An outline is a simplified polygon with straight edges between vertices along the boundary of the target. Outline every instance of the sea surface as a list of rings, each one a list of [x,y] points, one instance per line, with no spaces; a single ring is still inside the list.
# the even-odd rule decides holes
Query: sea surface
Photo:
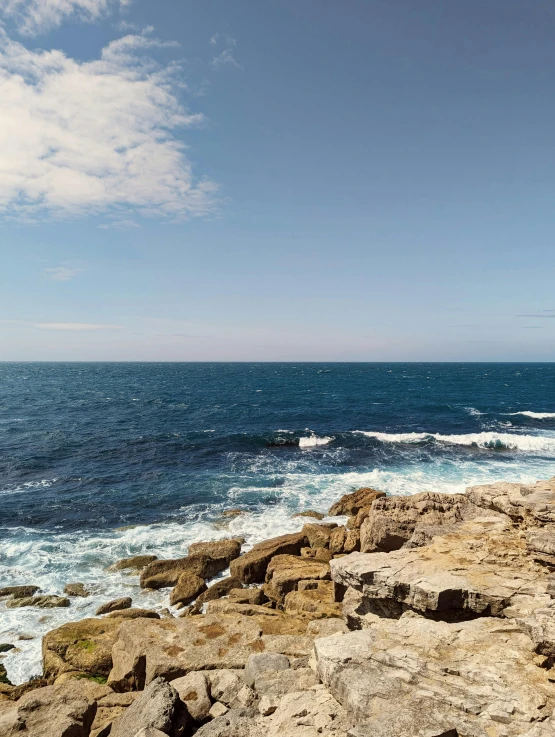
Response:
[[[8,609],[0,601],[0,641],[18,645],[3,661],[12,682],[19,683],[41,672],[40,637],[63,622],[93,615],[98,604],[121,595],[132,595],[135,606],[161,608],[167,606],[167,592],[141,592],[136,576],[106,573],[104,569],[119,558],[146,552],[169,558],[184,556],[190,542],[242,534],[249,544],[299,528],[300,520],[290,518],[294,512],[310,508],[325,512],[339,496],[366,485],[397,495],[423,491],[462,492],[467,486],[499,480],[530,482],[555,475],[555,364],[346,363],[250,364],[0,363],[0,586],[33,583],[48,593],[61,594],[66,583],[81,581],[92,589],[92,597],[73,600],[69,609]],[[239,507],[247,512],[227,523],[221,517],[223,510]]]

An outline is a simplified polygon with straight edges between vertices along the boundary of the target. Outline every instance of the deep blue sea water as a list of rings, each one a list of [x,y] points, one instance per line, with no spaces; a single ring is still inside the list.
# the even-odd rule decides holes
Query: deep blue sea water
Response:
[[[134,578],[102,572],[116,558],[148,551],[165,557],[184,555],[191,541],[235,534],[246,536],[247,544],[299,527],[290,514],[306,507],[324,511],[342,494],[362,486],[372,486],[397,495],[425,490],[462,491],[466,486],[495,480],[530,481],[555,475],[555,364],[352,364],[48,364],[0,364],[0,586],[15,583],[38,583],[46,592],[59,593],[69,581],[85,581],[95,593],[63,610],[7,610],[0,604],[0,641],[11,642],[20,634],[37,635],[5,659],[9,674],[17,683],[40,670],[40,634],[61,622],[90,615],[99,602],[128,590],[138,606],[167,606],[167,593],[141,593]],[[220,512],[236,506],[248,512],[225,526]]]

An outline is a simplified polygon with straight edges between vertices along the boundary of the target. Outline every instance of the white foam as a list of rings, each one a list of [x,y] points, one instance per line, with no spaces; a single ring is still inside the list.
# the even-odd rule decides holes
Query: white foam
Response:
[[[320,437],[313,435],[309,437],[303,437],[299,439],[299,448],[306,448],[319,446],[326,445],[333,441],[335,437]]]
[[[555,437],[550,437],[538,435],[521,435],[509,433],[486,432],[476,433],[444,435],[437,433],[389,433],[366,431],[353,431],[387,443],[416,444],[432,440],[448,445],[475,446],[488,449],[503,448],[528,452],[544,453],[550,455],[555,455]]]
[[[549,412],[543,412],[523,411],[511,413],[512,416],[521,415],[532,418],[536,419],[540,419],[555,418],[555,413]]]

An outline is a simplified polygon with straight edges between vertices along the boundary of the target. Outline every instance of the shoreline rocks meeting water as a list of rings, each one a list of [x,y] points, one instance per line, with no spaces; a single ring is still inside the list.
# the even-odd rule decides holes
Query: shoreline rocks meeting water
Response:
[[[265,737],[278,734],[282,737],[545,737],[555,734],[555,478],[530,485],[503,483],[468,488],[464,494],[420,493],[402,498],[371,489],[359,489],[340,498],[327,513],[311,509],[298,515],[299,531],[260,542],[244,553],[242,538],[230,538],[191,544],[186,557],[165,561],[146,555],[114,562],[110,569],[138,575],[143,589],[167,589],[168,609],[159,612],[135,606],[130,596],[104,602],[94,616],[60,626],[43,637],[43,677],[12,687],[1,667],[2,653],[13,651],[12,643],[0,644],[0,737]],[[68,584],[63,596],[43,595],[33,583],[22,581],[21,585],[0,589],[8,607],[68,606],[75,597],[87,597],[88,589],[78,582]]]

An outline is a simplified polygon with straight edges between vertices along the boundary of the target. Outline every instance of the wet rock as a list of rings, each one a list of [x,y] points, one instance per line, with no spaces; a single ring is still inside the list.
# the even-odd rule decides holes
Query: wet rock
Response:
[[[339,516],[344,515],[351,516],[356,515],[361,508],[370,506],[378,498],[384,497],[386,493],[369,488],[361,488],[354,492],[343,496],[340,500],[333,505],[328,512],[329,516]]]
[[[91,594],[86,588],[84,584],[79,582],[80,583],[71,583],[66,585],[64,589],[64,593],[71,597],[87,597]]]
[[[167,735],[171,731],[179,701],[178,693],[170,684],[161,679],[155,679],[145,688],[143,692],[112,725],[109,737],[136,737],[137,732],[142,729],[157,729]]]
[[[258,588],[234,588],[229,591],[229,598],[230,602],[247,604],[262,605],[267,601],[267,598],[262,590]]]
[[[242,590],[242,584],[239,579],[232,577],[227,577],[217,581],[212,585],[198,597],[197,603],[200,604],[220,598],[229,595],[232,590]]]
[[[492,735],[508,737],[522,737],[534,723],[542,720],[551,713],[555,704],[555,686],[549,679],[549,673],[533,650],[532,642],[512,621],[483,618],[461,623],[436,622],[421,617],[407,616],[397,621],[378,617],[371,629],[314,640],[314,660],[318,675],[334,696],[358,722],[352,735],[384,737],[426,737],[430,735]]]
[[[0,653],[4,653],[9,651],[15,648],[16,646],[12,644],[4,643],[0,643]]]
[[[144,619],[123,622],[117,639],[112,649],[113,667],[107,683],[116,691],[139,690],[159,676],[169,680],[183,676],[192,671],[220,668],[242,668],[252,652],[264,647],[261,637],[262,630],[258,622],[252,617],[219,614],[157,621]]]
[[[175,586],[178,582],[181,575],[187,573],[206,580],[213,577],[226,568],[228,564],[225,559],[214,559],[206,555],[191,555],[184,558],[171,560],[156,560],[149,564],[141,573],[140,584],[142,588],[149,588],[156,589]]]
[[[249,657],[245,666],[244,676],[244,680],[249,686],[253,686],[258,676],[263,673],[269,671],[282,671],[290,668],[290,663],[289,658],[284,655],[275,653],[261,653],[254,654]]]
[[[110,613],[118,610],[122,610],[129,609],[132,604],[132,599],[129,597],[124,597],[117,599],[113,600],[102,605],[96,610],[96,616]]]
[[[246,511],[239,508],[234,508],[236,509],[232,509],[224,511],[221,516],[224,518],[234,518],[242,515],[246,513]]]
[[[264,581],[268,566],[273,557],[284,554],[291,555],[298,555],[301,548],[307,546],[307,537],[301,532],[270,539],[257,544],[248,552],[231,562],[230,569],[231,575],[236,577],[244,583],[260,583]]]
[[[209,692],[209,686],[206,673],[202,671],[193,671],[186,675],[171,682],[178,694],[180,699],[185,703],[190,714],[193,719],[198,722],[203,722],[208,716],[211,706],[211,702]]]
[[[122,559],[111,565],[107,570],[113,572],[128,570],[132,570],[138,572],[144,569],[149,564],[158,559],[156,555],[139,555],[128,558]]]
[[[0,598],[12,596],[16,598],[22,598],[31,597],[41,589],[37,586],[31,585],[22,585],[20,586],[9,586],[0,588]]]
[[[143,618],[158,619],[162,616],[157,611],[140,608],[128,608],[130,609],[117,610],[113,611],[106,615],[108,618],[131,619]]]
[[[321,580],[330,579],[330,564],[290,555],[280,555],[274,557],[268,565],[266,574],[267,582],[263,588],[264,592],[269,599],[283,605],[286,594],[295,589],[299,581],[308,579]]]
[[[7,600],[6,607],[9,608],[34,607],[49,609],[49,608],[68,607],[70,606],[70,601],[68,598],[55,595],[38,595],[34,596],[18,598],[14,597]]]
[[[170,604],[175,605],[179,603],[186,605],[193,601],[202,593],[206,590],[206,584],[204,579],[192,574],[186,572],[181,575],[176,586],[172,590],[170,594]]]
[[[293,514],[291,518],[299,518],[306,517],[315,519],[320,520],[324,519],[325,515],[319,512],[312,510],[306,510]]]
[[[67,623],[45,635],[42,642],[43,666],[45,677],[51,682],[62,673],[71,672],[83,672],[98,676],[107,676],[112,668],[111,650],[122,622],[118,619],[108,619],[85,619],[78,622]]]

